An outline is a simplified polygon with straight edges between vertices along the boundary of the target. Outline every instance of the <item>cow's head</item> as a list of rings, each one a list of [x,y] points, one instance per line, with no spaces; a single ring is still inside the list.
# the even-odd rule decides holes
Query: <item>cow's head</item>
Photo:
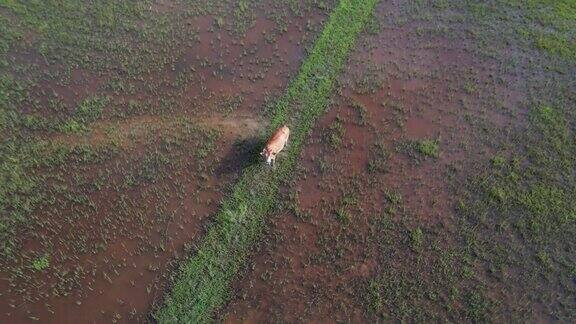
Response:
[[[270,165],[275,157],[276,153],[273,152],[267,147],[266,146],[260,154],[265,158],[266,163]]]

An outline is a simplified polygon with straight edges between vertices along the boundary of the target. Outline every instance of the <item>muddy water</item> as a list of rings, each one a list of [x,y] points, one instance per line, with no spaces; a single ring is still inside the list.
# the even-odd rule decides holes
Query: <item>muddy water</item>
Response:
[[[484,96],[480,90],[493,87],[495,82],[491,77],[494,67],[478,59],[468,50],[465,42],[455,42],[446,35],[418,36],[425,23],[388,24],[402,9],[395,1],[380,4],[378,15],[383,27],[377,35],[363,35],[341,79],[343,89],[328,112],[317,124],[301,156],[302,168],[293,184],[285,189],[286,211],[272,217],[267,234],[243,277],[235,285],[236,296],[220,315],[227,323],[290,322],[325,322],[332,321],[371,322],[377,319],[369,317],[357,286],[365,279],[386,271],[383,267],[411,267],[416,263],[413,254],[400,251],[392,265],[378,257],[379,245],[370,240],[374,232],[373,224],[385,213],[396,215],[412,226],[435,231],[453,222],[456,196],[450,187],[449,177],[465,174],[469,161],[485,158],[489,149],[466,120],[466,115],[482,116],[503,127],[511,121],[502,111],[482,109],[494,99]],[[424,139],[437,140],[440,150],[439,158],[427,158],[403,151],[400,144]],[[374,157],[373,149],[376,143],[383,143],[389,153],[385,172],[370,172],[367,165]],[[326,140],[330,127],[340,120],[344,129],[342,145],[334,149]],[[401,211],[387,211],[390,191],[401,195]],[[348,211],[349,223],[343,226],[338,214],[341,209]],[[346,196],[358,201],[351,207],[344,203]],[[358,106],[363,107],[365,117],[361,117]],[[513,98],[514,93],[507,93],[504,97]]]
[[[82,98],[97,95],[108,95],[113,109],[104,109],[104,120],[95,124],[87,134],[67,135],[39,132],[35,135],[68,145],[109,146],[112,141],[119,151],[105,162],[74,166],[67,169],[64,181],[72,188],[87,196],[93,207],[88,208],[68,203],[39,210],[35,217],[42,226],[29,228],[23,235],[23,253],[28,256],[50,251],[50,267],[41,273],[24,268],[28,279],[0,280],[0,323],[17,323],[39,321],[43,323],[145,322],[153,304],[161,301],[169,277],[178,262],[191,251],[209,223],[227,189],[234,181],[244,164],[254,159],[249,155],[254,149],[254,140],[264,127],[260,113],[266,100],[281,93],[302,61],[304,49],[324,19],[325,12],[317,10],[305,11],[302,17],[288,16],[288,31],[272,37],[277,24],[266,17],[271,7],[266,4],[256,12],[257,19],[244,37],[235,37],[224,31],[214,31],[215,17],[192,17],[188,23],[197,30],[197,40],[184,46],[167,68],[123,81],[137,90],[127,92],[111,90],[107,85],[116,75],[109,73],[94,74],[78,69],[72,72],[70,84],[61,85],[51,79],[38,84],[38,94],[49,93],[63,100],[70,113]],[[201,143],[183,139],[175,146],[161,140],[180,132],[178,124],[181,118],[199,129],[217,131],[219,135],[213,153],[200,161],[195,154]],[[159,150],[173,159],[165,166],[158,166],[161,177],[126,188],[126,176]],[[169,98],[172,103],[167,111],[122,111],[131,100],[156,107]],[[168,5],[158,5],[153,10],[164,12],[178,9]],[[12,274],[5,267],[0,273],[1,278],[9,278]],[[239,103],[229,104],[229,98],[242,97]],[[100,190],[92,183],[106,179]],[[176,82],[182,75],[188,78],[185,82]],[[302,28],[308,24],[316,29]]]

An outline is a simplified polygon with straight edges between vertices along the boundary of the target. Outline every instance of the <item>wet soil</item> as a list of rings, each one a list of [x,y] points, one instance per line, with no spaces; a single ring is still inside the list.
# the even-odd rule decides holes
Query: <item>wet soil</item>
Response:
[[[81,151],[85,147],[100,153],[96,156],[74,155],[73,159],[60,168],[52,181],[61,183],[73,197],[56,197],[52,204],[36,212],[30,225],[20,232],[22,247],[19,257],[2,265],[0,272],[0,323],[20,323],[38,321],[45,323],[147,322],[154,303],[159,302],[175,266],[187,255],[210,222],[228,188],[246,164],[255,163],[254,156],[265,128],[262,116],[266,102],[283,91],[304,57],[305,49],[321,26],[327,11],[314,9],[296,14],[287,11],[282,21],[271,17],[276,5],[265,2],[254,9],[255,18],[243,36],[215,27],[217,16],[190,17],[186,23],[194,31],[189,42],[184,41],[170,62],[158,62],[160,67],[142,75],[129,76],[113,71],[93,72],[79,68],[73,69],[66,83],[56,76],[62,67],[49,65],[34,54],[11,52],[11,61],[32,64],[31,74],[38,80],[23,111],[47,118],[65,120],[83,99],[94,95],[110,97],[110,101],[103,111],[103,118],[90,126],[86,132],[64,134],[50,130],[31,130],[29,135]],[[48,268],[42,271],[33,270],[29,264],[46,253],[50,255]],[[179,9],[170,2],[159,2],[150,9],[161,14]],[[46,110],[50,99],[60,102],[60,110]],[[283,33],[280,24],[287,24]]]
[[[553,321],[543,299],[535,300],[521,288],[523,278],[515,267],[495,271],[457,251],[470,248],[460,234],[458,206],[463,200],[463,182],[505,145],[501,139],[522,128],[528,116],[526,78],[538,72],[520,68],[533,59],[510,50],[478,49],[466,16],[455,15],[436,21],[425,9],[418,20],[411,16],[411,1],[388,1],[380,3],[374,20],[361,37],[347,65],[329,111],[319,120],[304,149],[294,179],[284,183],[279,211],[271,217],[264,239],[234,287],[234,298],[218,315],[223,322],[285,322],[474,321],[484,298],[497,302],[488,306],[492,321]],[[67,162],[55,170],[37,170],[48,174],[54,200],[34,213],[33,219],[19,232],[22,248],[18,258],[0,264],[0,323],[146,322],[162,296],[178,264],[193,251],[227,192],[245,166],[256,162],[265,126],[266,106],[286,88],[329,11],[316,9],[299,12],[277,10],[278,3],[263,1],[237,26],[230,16],[193,15],[180,21],[188,33],[179,34],[173,54],[159,58],[146,71],[71,69],[46,61],[24,44],[9,54],[9,62],[24,67],[18,77],[37,82],[22,105],[22,112],[57,121],[69,119],[83,99],[101,95],[110,98],[101,118],[84,132],[64,134],[53,129],[29,129],[30,136],[75,150]],[[156,1],[148,10],[158,14],[179,13],[185,8],[171,1]],[[49,268],[33,270],[34,261],[49,254]],[[27,45],[34,43],[34,35],[25,35]],[[551,299],[558,295],[554,287],[548,291]]]
[[[440,248],[448,248],[455,243],[451,234],[457,221],[456,204],[463,197],[453,186],[455,178],[465,178],[472,173],[471,166],[480,161],[487,162],[496,145],[500,133],[491,131],[522,124],[525,112],[512,110],[524,96],[514,82],[518,75],[502,75],[510,82],[508,87],[497,86],[499,63],[472,50],[470,41],[428,21],[407,22],[404,18],[405,3],[395,1],[380,3],[377,11],[378,31],[364,32],[341,79],[342,88],[335,97],[333,105],[317,124],[301,156],[301,166],[294,180],[285,184],[282,206],[270,222],[265,238],[242,276],[235,285],[235,296],[219,316],[227,323],[294,322],[372,322],[380,320],[414,320],[415,316],[402,317],[397,314],[398,309],[386,309],[390,317],[375,316],[366,307],[364,287],[369,280],[390,272],[389,269],[400,269],[397,273],[419,272],[419,280],[437,280],[426,275],[437,259],[419,254],[411,235],[419,228],[425,235],[435,232]],[[465,305],[450,298],[440,289],[436,298],[446,299],[419,306],[437,319],[460,321],[465,319]],[[437,158],[420,153],[412,144],[423,140],[436,141],[440,152]],[[380,222],[387,217],[404,226],[401,230],[383,234],[379,230]],[[341,125],[342,143],[335,145],[330,136],[334,134],[335,125]],[[494,289],[495,298],[511,298],[505,292]],[[400,295],[410,287],[397,287]],[[478,121],[486,121],[484,128],[477,126]],[[456,28],[466,30],[464,23]],[[401,299],[402,306],[411,303]]]

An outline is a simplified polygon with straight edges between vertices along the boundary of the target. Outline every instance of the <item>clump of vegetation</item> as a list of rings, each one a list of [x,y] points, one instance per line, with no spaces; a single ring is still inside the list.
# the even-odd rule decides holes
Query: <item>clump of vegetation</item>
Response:
[[[432,140],[426,139],[417,142],[417,149],[419,153],[426,157],[438,158],[439,154],[439,150],[438,141],[436,140]]]
[[[367,167],[369,172],[373,173],[378,172],[388,172],[388,160],[390,156],[390,153],[386,146],[383,142],[379,141],[371,148],[370,156]]]
[[[66,121],[59,125],[58,124],[57,130],[63,133],[68,133],[66,134],[73,133],[78,133],[86,131],[87,129],[86,125],[83,124],[74,119],[70,119]]]
[[[339,221],[343,224],[347,224],[349,223],[351,218],[348,211],[343,207],[339,208],[341,209],[336,210],[336,212],[335,213],[338,220]]]
[[[336,150],[340,148],[342,144],[344,138],[345,132],[345,130],[342,124],[342,121],[338,116],[335,121],[329,126],[327,130],[327,134],[326,138],[331,148]]]
[[[207,132],[203,133],[204,137],[199,148],[198,149],[195,153],[195,154],[198,159],[203,159],[210,155],[216,148],[216,139],[217,139],[219,135],[218,133],[214,131],[209,131],[211,132]]]
[[[9,256],[14,252],[15,244],[13,237],[17,224],[25,221],[29,215],[43,198],[38,192],[38,187],[40,178],[37,176],[30,176],[28,170],[42,163],[41,159],[42,144],[22,143],[12,141],[0,144],[0,154],[3,158],[0,161],[0,256]]]
[[[113,152],[106,147],[102,148],[102,153],[85,146],[69,146],[42,141],[27,141],[9,138],[0,144],[0,154],[3,158],[0,162],[0,255],[3,259],[12,257],[18,246],[18,240],[15,235],[21,225],[31,223],[30,217],[38,207],[50,201],[54,201],[54,194],[61,192],[58,188],[61,178],[49,172],[35,172],[36,169],[53,170],[67,162],[92,163],[101,159],[102,155],[109,157]],[[58,180],[54,183],[48,180],[54,178]],[[47,191],[53,195],[47,195]]]
[[[434,140],[430,139],[423,139],[421,140],[406,140],[400,141],[396,143],[396,150],[403,153],[407,154],[418,161],[423,158],[438,158],[440,154],[439,143],[438,139]]]
[[[49,255],[44,255],[33,260],[31,266],[34,270],[38,271],[42,271],[48,268],[50,263],[50,259]]]
[[[255,14],[251,6],[253,5],[251,2],[243,0],[237,2],[234,9],[234,26],[235,32],[240,33],[244,33],[253,23],[255,19]]]
[[[366,124],[368,117],[368,113],[366,108],[363,104],[354,101],[351,105],[354,110],[356,111],[358,118],[358,124],[361,126],[367,125]]]
[[[534,126],[541,134],[542,138],[548,141],[551,146],[547,151],[551,151],[548,153],[556,153],[553,155],[558,155],[562,156],[570,152],[563,149],[570,145],[569,140],[570,140],[568,126],[565,117],[556,109],[545,105],[534,107],[532,110],[530,116],[531,121]]]
[[[76,120],[86,124],[93,122],[99,119],[102,115],[103,108],[106,106],[109,101],[109,99],[105,97],[94,97],[83,100],[78,107],[74,115]]]
[[[373,13],[372,17],[366,25],[365,30],[368,34],[375,35],[379,33],[381,29],[381,25],[380,20],[377,15],[376,13]]]
[[[397,191],[391,190],[385,190],[384,193],[384,195],[386,199],[390,204],[394,205],[398,205],[402,203],[403,201],[403,199],[401,193]]]
[[[392,114],[394,115],[394,119],[397,126],[401,128],[404,128],[406,121],[406,114],[407,110],[405,106],[401,102],[397,101],[390,101],[386,100],[382,102],[381,101],[381,106],[384,107],[388,107],[392,108]]]
[[[411,246],[414,250],[418,250],[422,245],[423,241],[423,232],[421,228],[417,228],[410,231],[410,244]]]
[[[532,241],[538,241],[547,240],[553,231],[559,230],[570,224],[571,220],[576,219],[576,205],[571,198],[576,195],[576,191],[571,180],[575,180],[573,172],[576,162],[573,156],[576,151],[576,146],[570,138],[566,120],[559,111],[548,106],[535,107],[531,112],[531,130],[527,134],[525,142],[527,155],[523,157],[517,157],[507,160],[500,156],[493,158],[493,174],[489,176],[490,181],[484,182],[483,187],[489,202],[500,210],[509,212],[516,210],[524,216],[517,219],[516,227],[525,239]],[[520,160],[526,161],[522,166]]]
[[[465,313],[467,318],[475,322],[485,322],[487,319],[487,315],[489,311],[491,304],[480,292],[475,290],[471,290],[464,296],[465,304]]]
[[[463,83],[463,90],[468,94],[473,94],[477,92],[478,90],[476,84],[471,81],[470,81]]]
[[[5,56],[10,48],[15,42],[21,38],[21,34],[15,29],[10,27],[11,25],[7,18],[0,14],[0,68],[5,68],[8,66],[8,62],[6,61]]]
[[[18,82],[8,75],[0,75],[0,132],[5,132],[13,129],[19,116],[15,111],[15,105],[23,100],[25,96],[24,87],[20,82]]]
[[[335,211],[335,215],[339,222],[343,225],[348,225],[351,220],[350,210],[356,206],[358,202],[357,197],[354,191],[352,191],[345,194],[342,198],[339,204],[340,205]]]
[[[367,284],[363,295],[365,300],[364,303],[367,307],[368,312],[372,314],[376,314],[382,310],[383,304],[383,299],[380,292],[381,288],[381,284],[376,280],[370,279]]]
[[[105,97],[95,97],[93,98],[85,99],[78,107],[74,114],[74,116],[58,125],[57,129],[62,132],[67,133],[76,133],[86,131],[88,128],[89,124],[97,120],[101,117],[103,109],[108,103],[109,99]]]

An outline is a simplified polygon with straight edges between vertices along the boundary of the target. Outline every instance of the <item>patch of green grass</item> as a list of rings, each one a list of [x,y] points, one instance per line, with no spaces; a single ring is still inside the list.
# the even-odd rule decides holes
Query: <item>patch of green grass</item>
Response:
[[[74,119],[70,119],[57,126],[57,130],[61,132],[69,134],[72,133],[79,133],[87,131],[88,129],[85,125],[81,123]]]
[[[530,117],[532,123],[538,130],[541,134],[542,138],[547,141],[554,151],[560,155],[561,155],[565,152],[564,148],[568,145],[570,145],[569,140],[569,132],[567,126],[566,120],[560,111],[549,106],[536,106],[531,110]]]
[[[544,50],[552,54],[567,58],[574,59],[576,58],[576,43],[571,39],[567,36],[554,34],[555,33],[542,33],[544,32],[531,35],[534,39],[534,43],[537,48]]]
[[[571,59],[576,61],[576,39],[574,34],[576,23],[576,2],[569,0],[532,0],[519,2],[514,0],[512,3],[521,5],[525,7],[529,17],[535,25],[534,30],[530,33],[533,38],[535,46],[552,54]]]
[[[325,137],[328,142],[328,143],[332,149],[336,150],[340,148],[344,139],[345,131],[340,118],[338,118],[328,127],[327,132],[327,136]]]
[[[380,283],[376,280],[369,280],[366,287],[363,295],[365,299],[364,303],[367,305],[367,309],[369,313],[375,314],[381,311],[383,304],[383,299],[380,292],[381,287]]]
[[[513,52],[514,71],[523,71],[525,76],[519,83],[497,85],[502,90],[522,89],[531,106],[528,110],[523,103],[514,108],[517,115],[528,116],[526,125],[523,118],[513,118],[509,129],[486,135],[488,142],[500,151],[488,163],[484,160],[474,167],[462,173],[474,172],[470,186],[463,185],[460,179],[453,179],[454,193],[462,196],[455,223],[440,230],[425,230],[425,235],[415,259],[408,259],[417,237],[414,224],[409,224],[400,229],[402,233],[408,233],[402,244],[395,244],[394,230],[398,230],[397,220],[402,218],[402,210],[384,213],[393,219],[386,222],[388,230],[375,236],[384,252],[380,262],[389,262],[376,271],[378,275],[363,286],[364,305],[368,314],[376,313],[378,320],[403,322],[434,321],[479,322],[502,321],[525,322],[543,318],[564,322],[574,322],[574,273],[576,239],[576,142],[573,85],[573,67],[568,60],[571,56],[570,50],[555,50],[551,48],[574,44],[574,1],[534,1],[499,0],[495,1],[447,1],[452,10],[435,13],[433,1],[417,1],[419,22],[441,24],[448,21],[455,34],[466,29],[464,38],[472,41],[469,47],[479,58],[488,53],[487,61],[502,69],[496,76],[503,79],[514,74],[500,59]],[[433,145],[421,151],[417,141],[401,141],[395,148],[417,159],[423,157],[423,151],[434,152]],[[488,90],[482,81],[462,85],[467,94],[477,96]],[[543,56],[533,46],[539,35],[546,35],[546,41],[554,40]],[[378,294],[382,302],[375,312],[369,301]],[[490,100],[480,103],[480,109],[490,111]],[[425,276],[417,269],[425,263]],[[387,266],[388,272],[380,273]]]
[[[21,102],[25,96],[24,90],[22,85],[11,77],[7,75],[0,75],[0,134],[4,131],[9,131],[13,129],[18,115],[15,111],[15,105]]]
[[[417,146],[418,152],[422,154],[423,156],[428,157],[437,158],[439,155],[439,150],[438,141],[436,140],[430,140],[426,139],[424,140],[418,141]]]
[[[216,148],[216,140],[219,134],[215,131],[209,131],[202,134],[204,135],[199,148],[195,153],[196,157],[200,159],[203,159],[210,155]]]
[[[10,12],[13,16],[15,21],[12,25],[10,37],[0,37],[2,43],[12,46],[15,40],[14,33],[29,32],[34,35],[34,46],[44,58],[51,61],[62,60],[100,69],[105,65],[133,69],[137,68],[146,69],[145,63],[135,57],[142,58],[148,56],[147,61],[151,59],[150,51],[138,44],[154,45],[165,39],[170,31],[170,24],[160,18],[155,17],[148,9],[148,1],[140,2],[129,2],[105,1],[91,2],[70,0],[60,1],[42,1],[0,0],[0,7]],[[139,54],[126,56],[125,53]],[[132,42],[125,42],[128,38]]]
[[[494,167],[499,168],[501,168],[505,166],[506,160],[503,156],[499,155],[494,155],[496,156],[492,157],[491,161]]]
[[[351,218],[349,212],[343,207],[342,207],[337,210],[336,211],[335,213],[338,220],[339,221],[343,224],[347,224],[349,223]]]
[[[5,258],[11,257],[18,247],[18,241],[15,235],[20,225],[28,223],[33,212],[41,205],[52,199],[49,181],[52,175],[50,171],[66,162],[83,163],[94,163],[103,160],[114,153],[107,146],[98,151],[85,146],[78,146],[72,147],[43,141],[6,138],[0,145],[0,191],[0,257]],[[43,170],[46,172],[40,172],[36,170]]]
[[[527,160],[531,163],[525,172],[518,170],[519,166],[515,165],[506,171],[524,175],[524,179],[520,178],[520,181],[507,182],[512,188],[520,186],[524,180],[530,183],[522,190],[510,190],[516,201],[516,205],[522,206],[532,216],[525,219],[527,228],[532,232],[532,237],[543,239],[555,229],[560,229],[576,220],[576,183],[576,176],[573,171],[576,167],[576,142],[562,111],[548,106],[538,106],[531,111],[531,123],[533,131],[529,132]],[[536,181],[528,180],[532,178]]]
[[[511,267],[522,273],[522,277],[533,278],[529,285],[523,285],[523,289],[542,297],[547,294],[546,289],[537,289],[539,278],[556,278],[561,282],[567,282],[573,279],[573,269],[565,263],[575,262],[574,255],[567,252],[575,248],[576,226],[576,145],[573,132],[566,116],[571,116],[572,112],[536,103],[530,112],[529,123],[517,142],[519,155],[508,158],[498,155],[492,158],[492,167],[486,170],[484,174],[472,181],[469,193],[471,199],[460,206],[460,211],[465,215],[463,227],[480,225],[483,229],[476,233],[463,229],[464,236],[471,244],[472,254],[479,256],[492,271],[498,273],[502,267]],[[474,295],[469,295],[469,318],[475,320],[481,320],[484,307]],[[557,304],[550,304],[545,307],[561,318],[569,318],[571,312]],[[510,241],[509,237],[516,237],[518,241]],[[497,251],[509,251],[504,254]]]
[[[370,153],[370,156],[367,167],[367,170],[372,173],[381,172],[388,172],[388,161],[390,157],[390,153],[383,142],[377,142],[373,147]]]
[[[39,186],[42,181],[43,176],[39,175],[29,174],[29,169],[49,164],[61,160],[57,158],[49,159],[44,153],[47,148],[46,143],[41,142],[33,143],[21,141],[8,140],[0,144],[0,178],[0,256],[6,257],[14,253],[15,245],[13,238],[17,225],[18,224],[26,221],[29,214],[33,212],[34,208],[45,198],[39,191]]]
[[[1,15],[0,16],[0,68],[4,68],[8,66],[8,62],[6,61],[5,56],[14,43],[21,38],[21,34],[16,30],[12,26],[8,19]]]
[[[368,34],[374,35],[378,35],[381,29],[381,23],[376,13],[373,13],[372,17],[366,25],[365,30]]]
[[[407,154],[418,161],[424,158],[438,158],[440,153],[439,144],[439,140],[423,139],[421,140],[403,140],[396,143],[396,150]]]
[[[7,113],[11,116],[12,125],[18,127],[22,127],[28,130],[53,131],[54,130],[65,133],[78,133],[87,131],[91,123],[95,122],[101,118],[103,109],[110,100],[106,97],[94,97],[83,100],[78,106],[72,117],[61,120],[58,118],[47,118],[32,114],[19,114],[11,112]]]
[[[391,204],[394,205],[398,205],[402,203],[403,201],[402,195],[399,192],[395,191],[386,190],[384,193],[387,201]]]
[[[425,234],[424,228],[418,221],[414,224],[408,208],[401,208],[402,200],[400,196],[391,191],[385,191],[385,205],[398,207],[395,214],[383,213],[381,217],[371,217],[371,234],[363,244],[367,249],[375,247],[378,252],[377,260],[379,264],[373,275],[357,285],[359,301],[364,308],[370,322],[384,321],[389,322],[415,322],[440,321],[447,318],[457,322],[469,320],[483,321],[489,318],[492,303],[483,290],[475,287],[469,287],[469,283],[475,276],[466,245],[453,245],[444,239],[451,235],[441,230],[433,230]],[[351,231],[355,230],[351,224]]]
[[[240,95],[232,96],[227,95],[223,96],[218,100],[216,110],[221,112],[226,116],[227,116],[233,112],[238,109],[244,100],[244,98]]]
[[[57,124],[56,129],[61,132],[66,133],[78,133],[87,131],[90,123],[94,122],[101,118],[103,109],[109,101],[109,99],[105,97],[92,97],[94,98],[89,98],[82,101],[76,110],[73,117]]]
[[[82,101],[75,112],[75,118],[85,124],[93,122],[97,120],[101,117],[103,109],[108,103],[109,99],[105,97],[94,97],[92,98],[88,98]]]
[[[354,101],[353,101],[351,105],[352,108],[356,111],[358,118],[358,124],[361,126],[365,126],[367,122],[368,117],[368,113],[366,107],[362,104],[358,102]]]
[[[28,168],[36,165],[41,162],[33,158],[39,156],[38,152],[41,148],[37,145],[22,145],[22,143],[12,142],[0,144],[0,154],[2,157],[0,164],[0,255],[5,256],[11,254],[14,248],[14,243],[12,239],[15,228],[15,223],[23,222],[28,214],[31,213],[35,206],[42,198],[36,191],[38,183],[38,178],[30,175],[26,172]]]
[[[576,2],[569,0],[499,0],[497,1],[479,3],[475,1],[469,1],[467,5],[470,13],[485,24],[493,24],[493,26],[499,26],[501,22],[511,23],[516,26],[516,35],[530,42],[537,48],[552,54],[576,62],[576,37],[574,33],[576,24]]]
[[[42,271],[48,268],[50,263],[50,259],[49,255],[44,255],[33,260],[31,265],[32,269],[36,270],[37,271]]]
[[[248,167],[217,215],[217,221],[207,233],[194,256],[183,264],[172,290],[165,300],[165,304],[153,315],[160,323],[183,322],[203,322],[211,319],[216,308],[220,307],[228,298],[232,281],[243,266],[254,244],[260,236],[266,216],[275,206],[279,183],[289,177],[296,163],[305,138],[318,117],[323,113],[326,108],[337,77],[342,68],[359,32],[363,29],[372,12],[377,1],[342,0],[333,12],[296,78],[289,87],[285,95],[279,99],[274,109],[270,127],[271,132],[286,123],[291,127],[291,140],[285,157],[277,162],[277,169],[271,169],[260,164]]]
[[[490,305],[486,298],[480,293],[477,291],[473,290],[468,292],[465,296],[465,313],[468,319],[474,322],[485,322]]]
[[[234,28],[236,32],[243,33],[252,25],[255,19],[255,14],[251,6],[255,3],[245,0],[241,0],[236,3],[235,8],[233,12],[234,16]]]
[[[472,94],[477,92],[478,91],[477,86],[475,83],[468,81],[469,82],[465,82],[463,86],[463,90],[468,94]]]
[[[410,231],[410,243],[411,247],[415,250],[417,250],[422,246],[424,234],[421,228],[417,228]]]

